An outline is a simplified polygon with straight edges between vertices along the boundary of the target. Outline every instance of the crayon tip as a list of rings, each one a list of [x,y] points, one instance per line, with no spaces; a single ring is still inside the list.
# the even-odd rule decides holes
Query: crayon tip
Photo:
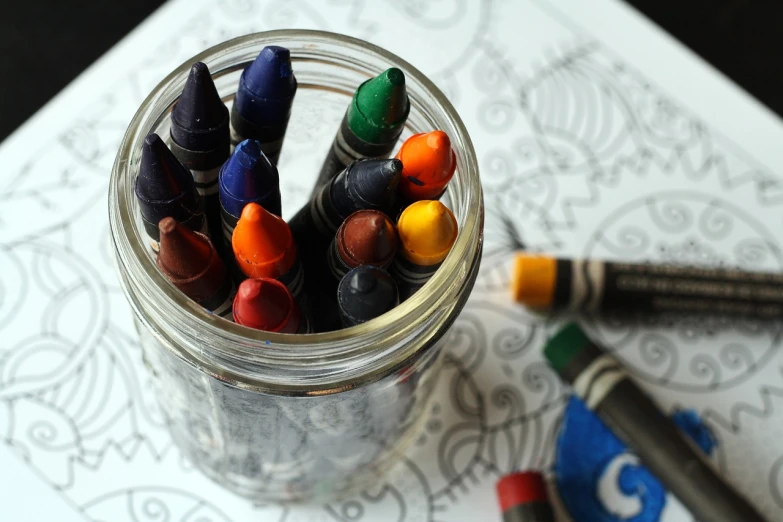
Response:
[[[428,133],[424,133],[413,135],[404,142],[396,157],[402,161],[403,167],[400,183],[400,190],[408,200],[434,199],[440,196],[456,170],[456,156],[451,147],[450,139],[445,132],[438,130]]]
[[[247,279],[239,285],[233,305],[234,320],[238,324],[264,331],[286,333],[295,333],[299,326],[298,310],[290,292],[285,285],[274,279],[262,278],[264,279]]]
[[[529,254],[523,252],[516,255],[512,271],[511,286],[512,296],[515,301],[530,307],[542,309],[551,307],[554,300],[555,289],[557,281],[557,260],[554,258]]]
[[[157,263],[160,268],[170,279],[183,280],[189,280],[199,276],[207,269],[212,260],[213,253],[210,243],[206,241],[204,236],[192,231],[180,224],[174,218],[168,217],[159,221],[160,247],[157,258]]]
[[[352,267],[362,265],[385,266],[391,262],[397,250],[398,240],[394,225],[388,217],[381,212],[372,210],[360,210],[348,217],[343,223],[337,233],[337,247],[341,257],[345,263]]]
[[[157,134],[151,133],[145,137],[142,147],[142,151],[139,172],[136,182],[135,191],[138,197],[146,201],[169,201],[183,193],[193,183],[190,171],[180,163]]]
[[[390,204],[395,197],[397,187],[403,167],[402,162],[397,159],[363,159],[355,162],[349,167],[346,181],[349,189],[359,201],[363,201],[368,208],[384,208]]]
[[[265,277],[276,278],[286,273],[294,264],[296,260],[296,250],[291,231],[285,221],[269,212],[257,203],[248,203],[244,208],[232,236],[232,245],[239,267],[248,277],[255,278]]]
[[[439,201],[429,200],[414,202],[403,211],[398,221],[398,232],[403,254],[409,261],[421,266],[430,266],[442,262],[448,254],[457,238],[458,226],[453,213]]]
[[[171,137],[181,147],[191,150],[213,150],[229,140],[229,113],[218,93],[207,66],[203,63],[197,62],[192,65],[181,96],[173,108],[171,118]]]
[[[340,282],[337,293],[338,304],[343,322],[347,326],[359,324],[377,317],[390,310],[399,304],[399,296],[396,284],[392,278],[384,269],[364,265],[351,269]]]
[[[360,139],[373,143],[379,143],[392,139],[396,139],[409,113],[410,106],[405,84],[405,77],[403,72],[396,68],[390,68],[374,78],[368,80],[359,86],[355,93],[349,113],[349,125]]]
[[[362,84],[356,91],[356,106],[369,123],[379,127],[396,125],[401,120],[406,119],[409,109],[409,104],[405,84],[405,77],[403,72],[396,68],[391,68]]]
[[[271,99],[292,97],[297,89],[297,84],[292,67],[289,50],[279,46],[266,46],[258,56],[244,71],[243,78],[245,86],[256,96],[260,98]]]
[[[549,500],[544,479],[541,473],[532,471],[512,473],[504,476],[496,483],[496,490],[501,509],[504,512],[519,505],[522,505],[539,502],[548,502]]]
[[[562,328],[548,340],[544,348],[544,354],[551,366],[559,373],[588,345],[592,342],[577,323],[569,323]]]
[[[230,157],[221,172],[221,184],[224,189],[236,198],[247,200],[259,198],[266,194],[270,190],[279,185],[279,175],[277,169],[262,152],[261,145],[258,141],[248,139],[241,142]]]

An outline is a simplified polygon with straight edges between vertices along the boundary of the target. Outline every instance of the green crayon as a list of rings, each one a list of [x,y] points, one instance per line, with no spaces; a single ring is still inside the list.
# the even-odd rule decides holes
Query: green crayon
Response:
[[[320,172],[313,191],[314,193],[355,160],[366,158],[387,158],[394,148],[407,120],[410,106],[405,84],[405,75],[400,69],[390,68],[379,75],[364,82],[356,90]]]
[[[572,323],[564,327],[547,342],[544,352],[550,364],[564,380],[571,384],[575,394],[622,440],[635,451],[646,466],[701,522],[764,522],[763,518],[743,497],[719,477],[697,448],[683,435],[677,427],[628,376],[618,360],[592,342],[577,324]]]

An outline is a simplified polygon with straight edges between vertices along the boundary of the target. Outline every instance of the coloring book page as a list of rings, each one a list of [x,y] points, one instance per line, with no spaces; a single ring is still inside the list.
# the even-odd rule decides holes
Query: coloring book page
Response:
[[[292,0],[173,0],[144,22],[0,146],[0,412],[0,519],[9,521],[422,522],[500,521],[493,485],[499,476],[518,469],[567,470],[582,444],[595,442],[604,451],[578,461],[592,476],[579,492],[552,486],[553,494],[592,506],[589,511],[568,517],[569,502],[560,500],[560,520],[692,522],[692,518],[672,495],[651,486],[630,452],[595,423],[580,439],[562,428],[584,413],[544,360],[540,349],[559,321],[531,314],[511,301],[508,289],[512,253],[520,248],[559,256],[682,263],[778,271],[783,269],[783,178],[783,128],[776,117],[647,21],[616,0],[437,0]],[[166,74],[199,51],[236,36],[279,28],[321,29],[363,38],[394,52],[428,75],[450,97],[470,132],[480,163],[486,210],[484,258],[473,294],[450,332],[445,366],[417,441],[381,482],[347,499],[323,505],[265,505],[239,498],[198,473],[172,443],[151,392],[131,314],[115,274],[107,211],[107,182],[118,145],[136,108]],[[783,520],[783,363],[780,325],[747,320],[685,318],[672,322],[627,323],[583,317],[587,331],[623,361],[635,379],[671,416],[692,410],[698,434],[710,433],[704,449],[722,474],[772,521]],[[286,173],[286,157],[306,153],[309,145],[291,128],[279,163],[285,218],[304,205],[314,174]]]

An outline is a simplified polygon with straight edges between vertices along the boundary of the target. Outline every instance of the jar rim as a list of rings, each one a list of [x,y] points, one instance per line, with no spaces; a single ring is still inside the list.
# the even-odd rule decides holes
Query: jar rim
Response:
[[[115,262],[123,288],[137,317],[165,345],[178,351],[206,371],[238,385],[249,384],[264,388],[317,391],[358,378],[362,372],[399,367],[417,351],[426,348],[427,342],[409,342],[405,339],[423,327],[443,332],[441,316],[445,311],[449,325],[464,304],[463,285],[472,286],[480,263],[483,222],[483,202],[476,155],[467,130],[452,103],[424,74],[398,56],[363,40],[332,32],[309,30],[275,30],[242,36],[214,46],[185,61],[158,84],[137,110],[121,142],[112,170],[109,191],[110,228],[115,251]],[[457,194],[467,210],[458,214],[459,233],[452,250],[423,289],[386,314],[365,323],[336,331],[302,335],[280,334],[255,330],[226,321],[208,312],[181,293],[160,273],[149,255],[133,212],[131,179],[135,179],[133,156],[138,157],[142,141],[155,122],[174,102],[161,106],[165,97],[173,92],[179,93],[192,63],[198,60],[207,63],[214,76],[229,71],[228,67],[212,70],[211,62],[230,53],[274,44],[291,46],[291,60],[303,59],[309,43],[318,54],[315,44],[332,45],[383,61],[386,67],[398,67],[405,73],[407,84],[416,86],[437,104],[438,110],[456,132],[451,138],[458,155],[460,187]],[[179,324],[198,329],[198,340],[178,329]],[[168,318],[165,327],[149,315]],[[411,92],[411,104],[419,103]]]

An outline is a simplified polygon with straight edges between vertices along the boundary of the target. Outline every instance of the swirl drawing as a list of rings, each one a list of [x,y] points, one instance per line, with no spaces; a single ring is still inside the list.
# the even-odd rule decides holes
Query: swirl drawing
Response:
[[[474,1],[262,0],[174,0],[133,38],[137,53],[112,53],[83,79],[84,99],[44,110],[30,138],[5,157],[0,196],[0,449],[27,467],[82,518],[95,521],[204,522],[433,522],[486,520],[497,514],[492,485],[503,474],[522,469],[553,470],[560,500],[573,513],[583,509],[601,520],[691,522],[689,516],[626,448],[574,399],[542,357],[541,349],[559,318],[543,317],[512,303],[508,295],[514,252],[524,250],[562,257],[587,257],[634,262],[660,262],[771,271],[783,270],[779,228],[783,199],[781,179],[649,78],[558,10],[558,0]],[[390,400],[392,409],[420,408],[424,413],[406,451],[395,452],[396,465],[378,466],[376,483],[359,484],[356,492],[322,505],[261,505],[232,494],[198,470],[214,455],[207,451],[188,459],[165,425],[177,414],[192,422],[192,433],[204,447],[217,443],[211,425],[186,410],[161,410],[148,369],[163,371],[141,353],[138,329],[115,272],[106,212],[108,177],[121,139],[137,107],[171,70],[208,46],[251,32],[292,27],[334,31],[369,40],[406,59],[439,86],[460,114],[475,146],[485,198],[484,255],[474,291],[445,339],[445,363],[436,381],[421,384],[423,399],[402,393]],[[676,415],[686,430],[711,456],[727,479],[773,520],[783,511],[783,356],[780,325],[732,318],[661,317],[631,320],[608,317],[582,317],[592,336],[620,359],[666,411],[694,409],[698,416]],[[330,405],[298,416],[292,407],[284,430],[247,430],[245,443],[219,464],[235,470],[238,480],[260,473],[296,474],[308,436],[325,445],[346,437],[348,421],[385,428],[360,433],[351,449],[337,443],[330,458],[311,466],[344,466],[391,442],[394,415],[367,407],[360,388]],[[314,176],[333,137],[313,131],[308,120],[340,120],[346,107],[317,92],[306,118],[292,118],[279,166],[286,218],[306,202]],[[210,400],[204,392],[179,389],[180,402]],[[219,404],[225,410],[243,408],[240,392]],[[154,29],[166,17],[166,32]]]

